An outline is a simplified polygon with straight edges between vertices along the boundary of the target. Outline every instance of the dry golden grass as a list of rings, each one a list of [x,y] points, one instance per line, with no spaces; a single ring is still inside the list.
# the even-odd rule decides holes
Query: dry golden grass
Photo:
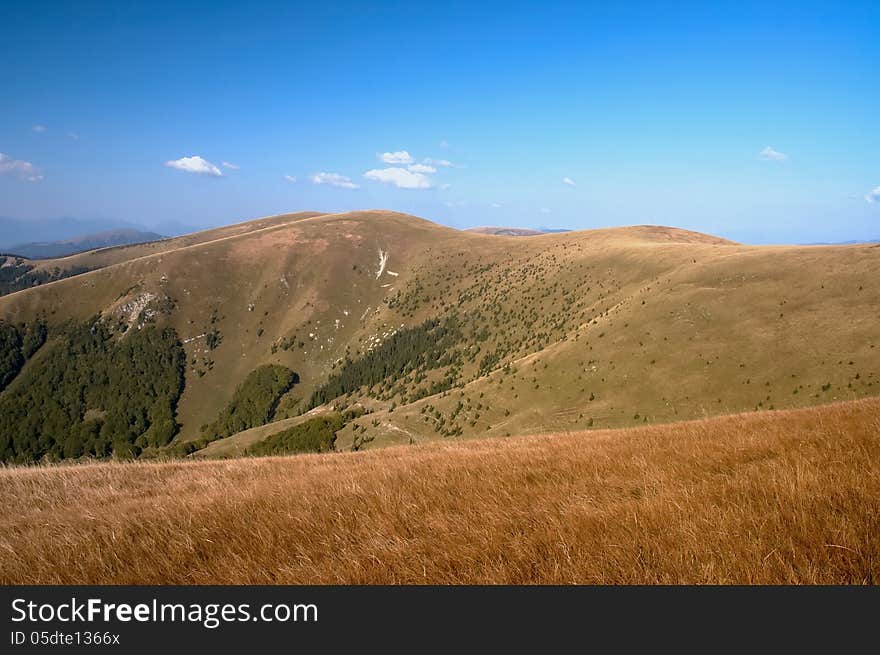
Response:
[[[0,471],[0,583],[837,583],[876,583],[880,578],[880,398],[807,409],[731,416],[701,421],[625,430],[433,444],[360,453],[209,462],[110,464],[48,468],[10,468]]]

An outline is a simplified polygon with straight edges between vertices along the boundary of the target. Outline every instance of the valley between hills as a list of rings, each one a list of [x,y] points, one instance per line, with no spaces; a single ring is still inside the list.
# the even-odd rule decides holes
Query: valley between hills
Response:
[[[409,215],[380,210],[336,214],[298,213],[270,217],[171,239],[97,250],[34,264],[55,277],[0,297],[4,354],[0,400],[0,454],[8,464],[101,458],[212,457],[362,450],[435,441],[654,425],[742,412],[799,408],[880,395],[880,245],[816,246],[751,246],[671,227],[641,226],[519,236],[453,230]]]

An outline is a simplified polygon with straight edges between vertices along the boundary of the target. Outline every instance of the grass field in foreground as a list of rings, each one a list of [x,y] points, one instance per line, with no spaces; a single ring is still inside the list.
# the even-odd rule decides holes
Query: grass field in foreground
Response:
[[[453,441],[359,453],[199,462],[114,464],[0,469],[0,583],[220,584],[233,583],[877,583],[880,578],[880,399],[865,399],[816,408],[744,414],[662,426],[501,439]]]

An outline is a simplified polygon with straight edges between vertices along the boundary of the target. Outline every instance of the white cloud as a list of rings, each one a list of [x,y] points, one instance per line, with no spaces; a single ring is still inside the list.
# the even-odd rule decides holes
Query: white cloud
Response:
[[[0,174],[10,174],[15,175],[24,180],[32,182],[42,181],[44,177],[41,170],[29,162],[21,160],[16,160],[0,152]]]
[[[433,166],[447,167],[451,167],[454,165],[451,161],[444,159],[435,159],[430,157],[423,159],[423,163]]]
[[[391,168],[370,170],[363,174],[365,178],[371,180],[391,184],[399,188],[410,189],[425,189],[433,187],[431,181],[425,174],[412,172],[402,168],[393,167]]]
[[[493,208],[500,208],[503,206],[499,203],[494,202],[489,205]]]
[[[352,182],[350,178],[337,173],[319,172],[311,175],[309,178],[313,184],[320,185],[327,185],[340,188],[353,189],[358,189],[359,185]]]
[[[75,140],[79,140],[80,136],[78,133],[72,132],[68,132],[67,135],[70,139]]]
[[[459,207],[463,207],[466,203],[463,201],[444,201],[444,205],[451,208]]]
[[[195,156],[185,157],[175,160],[170,160],[163,164],[167,167],[190,173],[218,177],[222,176],[222,173],[217,166],[197,155]]]
[[[377,153],[377,158],[384,163],[393,164],[411,164],[414,160],[408,151],[402,151]]]
[[[288,175],[283,175],[282,179],[283,179],[289,182],[295,183],[298,179],[294,176]]]
[[[32,126],[32,131],[36,133],[43,133],[47,132],[47,127],[43,125],[38,124]]]
[[[436,173],[437,169],[432,166],[424,164],[412,164],[407,167],[409,171],[416,173]]]
[[[223,167],[232,170],[240,170],[240,166],[226,161],[224,161],[221,163]]]
[[[562,180],[563,183],[567,185],[572,187],[576,187],[577,186],[575,182],[572,178],[565,176]]]
[[[441,140],[439,144],[440,148],[446,149],[450,148],[450,144],[449,142],[445,140]]]
[[[763,159],[773,161],[784,161],[788,159],[788,155],[784,153],[780,152],[776,150],[770,146],[766,146],[763,150],[760,151],[759,156]]]
[[[539,213],[544,214],[550,214],[551,212],[552,211],[548,208],[541,208],[539,211]]]
[[[873,204],[876,203],[880,203],[880,185],[872,190],[865,196],[865,200],[869,203]]]
[[[451,184],[447,183],[446,183],[439,185],[439,187],[438,188],[442,190],[447,190],[451,188]]]

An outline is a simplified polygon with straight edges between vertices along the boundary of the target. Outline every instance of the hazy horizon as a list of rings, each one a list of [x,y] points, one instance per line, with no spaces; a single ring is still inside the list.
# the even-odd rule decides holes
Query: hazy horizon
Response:
[[[880,234],[880,155],[876,114],[880,93],[872,81],[880,54],[880,8],[874,3],[791,5],[741,4],[725,7],[543,3],[540,8],[453,3],[431,8],[388,5],[270,3],[244,8],[222,3],[132,6],[76,3],[42,11],[35,5],[6,5],[0,11],[6,101],[0,110],[0,215],[28,221],[63,216],[125,222],[155,230],[163,225],[197,230],[305,208],[329,212],[378,207],[407,212],[457,229],[485,225],[579,229],[637,224],[661,224],[705,232],[747,243],[805,243],[876,239]]]
[[[0,215],[0,250],[18,245],[40,242],[60,242],[83,236],[90,236],[121,229],[131,229],[147,232],[155,232],[164,237],[174,237],[214,228],[227,226],[273,216],[318,210],[304,207],[267,215],[233,219],[223,222],[213,222],[198,226],[172,221],[161,221],[142,223],[100,217],[84,219],[73,217],[42,218],[23,221]],[[682,227],[677,225],[650,223],[634,223],[611,225],[598,225],[571,228],[565,225],[516,225],[501,223],[490,224],[476,222],[472,225],[454,226],[432,218],[413,214],[414,216],[456,229],[466,230],[483,227],[512,228],[530,229],[548,233],[645,225],[662,225],[666,227]],[[869,235],[833,241],[802,241],[782,240],[758,242],[739,241],[748,245],[832,245],[856,243],[872,243],[880,241],[880,227],[873,238]],[[10,238],[10,230],[4,229],[6,220],[33,224],[37,230],[22,238]],[[346,211],[398,211],[388,208],[365,207]],[[733,239],[728,234],[710,233],[716,236]],[[63,229],[57,230],[58,224],[63,224]],[[45,227],[39,229],[41,222]],[[340,213],[332,211],[327,213]]]

